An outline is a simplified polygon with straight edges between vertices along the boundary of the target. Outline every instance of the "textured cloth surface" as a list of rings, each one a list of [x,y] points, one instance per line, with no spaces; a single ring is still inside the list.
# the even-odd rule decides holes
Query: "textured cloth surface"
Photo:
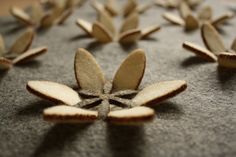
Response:
[[[81,157],[90,156],[102,157],[111,156],[116,157],[121,156],[152,157],[160,156],[171,157],[175,156],[190,157],[220,157],[224,156],[233,157],[236,153],[236,83],[236,71],[219,68],[216,63],[205,62],[182,48],[182,43],[186,40],[203,45],[199,30],[185,34],[183,28],[167,24],[161,17],[164,10],[155,6],[140,17],[141,28],[153,24],[163,24],[161,31],[148,40],[143,40],[134,45],[122,46],[117,43],[101,45],[83,35],[83,31],[74,24],[77,17],[93,21],[96,17],[93,9],[87,3],[82,8],[77,10],[65,25],[54,27],[48,31],[39,33],[32,47],[47,45],[49,49],[48,53],[34,61],[21,66],[16,66],[7,72],[0,72],[0,157],[27,157],[31,156],[42,157]],[[54,104],[38,98],[28,93],[25,87],[28,80],[49,80],[65,84],[76,88],[76,83],[73,68],[73,63],[75,52],[78,47],[85,48],[92,52],[108,78],[111,79],[120,64],[130,51],[136,48],[141,48],[145,50],[147,58],[147,67],[141,87],[160,81],[183,79],[189,83],[186,91],[178,96],[155,106],[156,116],[154,122],[138,127],[125,127],[109,125],[104,122],[98,122],[88,125],[76,125],[54,124],[46,122],[42,119],[42,110]],[[0,31],[5,38],[9,47],[13,41],[22,31],[18,29],[14,23],[14,19],[10,17],[2,17],[0,21]],[[221,33],[225,43],[229,47],[236,35],[236,17],[223,27]],[[213,4],[215,16],[223,14],[228,7],[213,0],[207,2]]]

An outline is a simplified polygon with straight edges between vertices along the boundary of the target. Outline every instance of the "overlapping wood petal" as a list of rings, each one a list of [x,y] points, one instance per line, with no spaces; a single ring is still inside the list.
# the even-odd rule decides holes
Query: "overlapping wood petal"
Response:
[[[61,123],[83,123],[92,122],[96,120],[98,116],[98,112],[94,111],[87,110],[69,106],[61,105],[59,106],[51,107],[44,110],[43,113],[44,120],[52,122]]]
[[[178,94],[183,91],[187,88],[187,84],[185,81],[181,80],[178,80],[174,81],[167,81],[154,84],[151,85],[146,87],[139,92],[133,99],[133,101],[136,105],[140,106],[141,105],[145,105],[150,106],[155,105],[160,102],[172,97]]]
[[[204,21],[210,21],[212,19],[213,13],[212,8],[208,5],[205,6],[198,12],[198,16],[199,20]]]
[[[121,34],[120,35],[118,41],[123,44],[126,44],[133,43],[140,39],[141,37],[141,30],[139,29],[134,29],[127,31]]]
[[[90,90],[102,92],[104,84],[105,84],[105,79],[102,71],[100,67],[97,63],[93,56],[87,51],[83,49],[80,48],[76,53],[74,64],[75,70],[75,74],[77,81],[78,84],[80,88]]]
[[[236,68],[236,53],[222,52],[224,53],[220,53],[218,56],[218,61],[219,65],[227,68]]]
[[[155,26],[150,26],[145,28],[141,30],[141,38],[147,38],[148,37],[155,32],[159,31],[161,28],[159,25],[153,25]]]
[[[32,43],[34,36],[35,33],[34,32],[32,29],[30,29],[25,32],[16,40],[12,46],[9,51],[11,52],[9,53],[21,54],[27,50],[28,50]]]
[[[95,38],[100,42],[105,43],[112,42],[113,40],[113,38],[111,34],[104,25],[98,22],[95,22],[92,27],[92,33],[94,37]]]
[[[153,120],[155,113],[153,109],[146,107],[133,107],[135,108],[119,110],[115,111],[111,111],[108,115],[107,120],[108,121],[112,123],[119,124],[129,125],[136,124],[140,124],[148,122],[152,120]]]
[[[77,19],[76,24],[88,34],[88,35],[92,36],[92,24],[86,21],[81,19]]]
[[[80,102],[81,100],[78,94],[73,89],[69,87],[58,83],[46,81],[29,81],[27,84],[27,90],[31,93],[35,95],[44,99],[58,103],[63,103],[67,105],[74,105]]]
[[[185,22],[182,18],[171,13],[164,13],[163,16],[163,18],[172,23],[177,25],[184,26],[185,26]]]
[[[134,29],[138,28],[139,22],[139,18],[137,13],[135,12],[131,14],[125,19],[125,20],[122,25],[121,28],[120,32],[122,33],[132,29]]]
[[[12,61],[2,57],[0,57],[0,70],[6,70],[10,69],[12,65]]]
[[[27,25],[33,25],[33,22],[31,21],[31,17],[23,10],[22,9],[15,6],[14,6],[10,8],[10,13],[18,20],[23,23]]]
[[[127,58],[123,61],[116,73],[113,80],[113,90],[116,91],[130,89],[137,89],[143,77],[145,70],[146,60],[144,52],[140,49],[139,49],[130,53]]]
[[[103,10],[99,12],[98,15],[98,21],[104,25],[109,31],[112,35],[115,35],[116,32],[115,27],[113,23],[113,19],[112,18],[108,13]]]
[[[219,34],[211,24],[207,23],[203,24],[203,25],[201,29],[201,32],[202,38],[206,47],[216,55],[219,55],[220,53],[225,51],[226,49],[222,40]]]

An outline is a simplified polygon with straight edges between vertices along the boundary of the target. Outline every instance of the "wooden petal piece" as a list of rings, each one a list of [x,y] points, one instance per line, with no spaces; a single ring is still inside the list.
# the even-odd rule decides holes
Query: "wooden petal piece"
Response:
[[[40,22],[43,16],[44,16],[44,12],[43,8],[41,4],[37,2],[36,2],[32,4],[31,9],[31,16],[33,23],[38,25],[39,23],[40,25]]]
[[[141,14],[148,10],[148,9],[152,7],[152,4],[146,3],[148,4],[142,4],[138,5],[137,9],[138,13],[142,13]]]
[[[186,2],[184,1],[183,0],[180,4],[179,10],[180,12],[181,17],[184,19],[189,15],[193,13],[192,12],[190,8]]]
[[[3,38],[1,34],[0,35],[0,57],[6,52],[5,43]]]
[[[72,88],[68,87],[68,86],[53,82],[45,81],[29,81],[26,86],[28,91],[33,94],[44,99],[58,103],[63,103],[67,105],[74,105],[80,102],[81,100],[78,94]]]
[[[235,51],[236,53],[236,38],[235,38],[231,46],[231,49]]]
[[[211,24],[216,27],[221,24],[223,24],[228,20],[234,17],[234,13],[228,12],[230,13],[227,13],[223,15],[220,16],[212,21]]]
[[[105,8],[112,16],[116,16],[118,13],[117,5],[116,0],[107,0],[105,6]]]
[[[143,77],[145,70],[146,63],[146,59],[144,51],[140,49],[137,49],[130,53],[127,58],[123,61],[116,73],[113,80],[113,90],[116,91],[130,89],[137,89]]]
[[[34,33],[33,29],[29,29],[21,35],[14,43],[10,49],[10,51],[9,49],[10,53],[21,54],[28,50],[31,45],[32,44],[35,33]]]
[[[224,67],[231,68],[236,68],[236,54],[229,53],[223,52],[225,53],[220,53],[218,56],[218,61],[219,65]]]
[[[95,22],[92,27],[92,33],[95,39],[99,41],[99,42],[106,43],[111,42],[113,41],[113,37],[112,36],[109,32],[101,23],[97,22]]]
[[[103,10],[101,11],[99,11],[98,16],[98,21],[106,27],[113,36],[114,36],[116,32],[112,17],[106,12]]]
[[[139,29],[134,29],[127,31],[121,34],[119,37],[118,41],[123,44],[126,44],[135,42],[140,39],[141,35],[141,30]]]
[[[124,16],[127,16],[134,11],[137,7],[137,5],[138,5],[136,0],[127,0],[129,1],[125,4],[123,12]]]
[[[22,9],[15,6],[14,6],[10,8],[10,12],[12,16],[13,16],[18,20],[23,23],[27,25],[32,25],[33,23],[31,20],[30,16],[23,10]]]
[[[141,38],[146,38],[150,36],[152,34],[160,30],[161,27],[157,25],[153,25],[155,26],[150,26],[143,29],[142,28],[141,35],[142,33]]]
[[[198,14],[198,18],[202,21],[209,21],[213,18],[212,17],[213,12],[211,6],[207,5],[205,6],[200,10]]]
[[[201,33],[205,46],[211,51],[215,54],[218,55],[220,53],[225,51],[226,49],[222,40],[219,34],[216,30],[211,24],[207,23],[203,24],[203,25],[201,29]]]
[[[160,102],[175,96],[186,89],[187,87],[186,81],[180,80],[176,80],[174,81],[167,81],[154,84],[148,86],[143,89],[133,98],[133,102],[137,105],[155,105]]]
[[[70,106],[61,105],[59,106],[51,107],[43,111],[44,120],[52,122],[61,123],[85,123],[92,122],[96,120],[98,116],[98,113],[95,111],[91,111],[83,109]]]
[[[153,120],[155,113],[153,109],[146,107],[133,107],[135,108],[119,110],[115,111],[112,111],[108,114],[107,121],[112,123],[119,124],[127,125],[132,124],[130,125],[137,124],[141,124]]]
[[[92,36],[92,24],[86,21],[81,19],[77,19],[76,23],[77,25],[78,26],[83,30],[89,35]]]
[[[198,19],[197,19],[191,14],[189,14],[185,19],[185,28],[187,31],[190,30],[194,30],[198,28],[199,26]]]
[[[60,25],[64,24],[67,19],[72,15],[73,11],[72,9],[68,9],[64,11],[62,15],[61,15],[57,21],[58,24]]]
[[[100,67],[97,63],[95,59],[89,52],[84,49],[80,48],[76,53],[74,64],[75,72],[75,74],[79,87],[86,90],[90,90],[102,92],[104,84],[105,84],[105,78]]]
[[[45,47],[41,47],[37,48],[31,49],[20,55],[13,60],[13,64],[19,64],[27,62],[34,59],[35,58],[46,53],[47,52],[47,48]]]
[[[198,45],[188,42],[184,42],[183,44],[183,48],[184,48],[196,54],[196,55],[201,57],[206,60],[211,62],[215,62],[217,59],[217,58],[213,53],[206,49]]]
[[[7,70],[11,68],[12,66],[12,61],[2,57],[0,57],[0,70]]]
[[[164,20],[165,19],[173,24],[180,25],[180,26],[184,26],[185,25],[185,21],[181,18],[180,17],[175,15],[171,13],[164,13],[163,16]]]
[[[122,33],[129,30],[138,28],[139,22],[139,18],[137,13],[135,12],[131,14],[125,19],[125,20],[122,25],[121,28],[120,32]]]

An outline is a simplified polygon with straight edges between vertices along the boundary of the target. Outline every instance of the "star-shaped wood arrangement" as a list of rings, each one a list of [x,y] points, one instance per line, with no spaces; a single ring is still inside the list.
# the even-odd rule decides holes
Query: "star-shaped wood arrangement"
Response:
[[[16,6],[11,6],[10,11],[11,15],[17,19],[20,23],[25,25],[25,26],[34,28],[36,30],[41,29],[45,29],[57,24],[60,25],[64,23],[72,13],[75,7],[80,4],[80,0],[49,0],[51,1],[37,2],[36,2],[30,6],[30,11],[28,12]]]
[[[169,9],[174,9],[179,8],[182,2],[183,2],[187,3],[189,7],[194,8],[201,4],[204,1],[202,0],[155,0],[155,4],[161,7]]]
[[[6,51],[5,43],[3,38],[1,34],[0,37],[0,68],[1,70],[5,70],[9,69],[14,65],[16,65],[21,64],[34,59],[35,58],[47,52],[47,47],[43,46],[37,48],[29,49],[33,41],[35,34],[33,30],[31,29],[29,29],[23,33],[13,44],[8,51],[7,49]]]
[[[192,10],[189,6],[185,1],[182,1],[179,6],[179,10],[180,16],[178,16],[174,14],[169,12],[163,14],[163,18],[170,22],[170,23],[184,27],[186,31],[189,31],[198,29],[203,23],[208,22],[212,24],[215,27],[219,29],[220,26],[228,21],[234,17],[234,13],[230,12],[224,14],[218,17],[213,19],[213,13],[212,8],[208,5],[201,8],[197,16],[194,15]]]
[[[81,19],[77,19],[76,24],[90,36],[95,38],[98,41],[103,43],[107,43],[111,42],[116,41],[120,42],[122,44],[131,43],[135,42],[140,39],[144,39],[149,37],[152,34],[160,30],[160,26],[158,25],[149,26],[149,27],[142,29],[138,28],[139,26],[139,16],[137,12],[134,12],[127,17],[125,19],[121,27],[120,31],[116,31],[115,26],[115,25],[112,18],[104,9],[100,9],[98,12],[98,20],[93,23],[91,23]]]
[[[236,37],[234,40],[230,49],[226,49],[224,44],[218,32],[217,31],[211,24],[207,23],[205,25],[204,23],[201,29],[201,33],[203,41],[207,49],[193,43],[187,41],[183,43],[183,48],[187,49],[189,51],[194,53],[198,56],[206,60],[211,62],[215,62],[218,61],[219,66],[221,66],[229,68],[236,68]]]
[[[75,75],[78,85],[78,92],[67,86],[53,82],[45,81],[29,81],[27,84],[28,91],[33,94],[40,97],[57,103],[60,106],[51,107],[44,110],[43,115],[45,120],[60,123],[73,123],[92,122],[98,119],[101,119],[112,123],[121,124],[141,124],[150,121],[154,118],[154,110],[149,107],[159,104],[158,103],[174,96],[185,90],[187,86],[186,82],[182,80],[168,81],[153,84],[139,90],[139,87],[145,71],[146,61],[145,53],[140,49],[135,50],[129,54],[127,58],[123,62],[118,69],[112,81],[106,79],[100,67],[93,56],[87,51],[83,49],[79,49],[76,53],[74,63]]]
[[[140,4],[136,1],[138,0],[128,0],[123,8],[124,9],[120,9],[119,10],[118,5],[116,0],[106,0],[105,3],[105,4],[100,3],[96,0],[93,0],[91,4],[94,9],[99,12],[100,12],[101,9],[111,16],[116,16],[120,14],[121,14],[126,17],[133,13],[134,12],[136,12],[140,14],[144,13],[146,11],[152,7],[152,3],[148,3]]]

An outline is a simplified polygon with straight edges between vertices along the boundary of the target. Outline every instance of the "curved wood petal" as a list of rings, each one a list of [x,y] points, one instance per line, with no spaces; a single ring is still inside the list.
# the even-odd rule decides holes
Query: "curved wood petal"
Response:
[[[190,8],[186,2],[185,1],[181,1],[180,4],[179,8],[180,14],[183,19],[185,19],[187,16],[192,14],[192,12]]]
[[[133,13],[126,18],[121,27],[121,28],[120,32],[122,33],[127,31],[130,30],[138,28],[139,22],[139,18],[137,13],[135,12]]]
[[[85,123],[92,122],[96,120],[98,116],[98,113],[95,111],[91,111],[79,108],[69,106],[61,105],[59,106],[51,107],[47,109],[44,110],[43,113],[44,120],[52,122],[61,123]]]
[[[235,54],[224,52],[225,53],[220,53],[218,57],[218,61],[219,65],[224,67],[231,68],[236,68],[236,54]]]
[[[81,101],[81,100],[78,94],[72,88],[68,87],[68,86],[53,82],[45,81],[29,81],[26,87],[29,92],[35,95],[44,99],[58,103],[64,103],[68,105],[75,105]]]
[[[81,19],[77,19],[76,23],[77,25],[78,26],[83,30],[89,35],[92,36],[92,24],[86,21]]]
[[[3,56],[3,55],[6,51],[5,44],[4,40],[1,34],[0,35],[0,57]]]
[[[185,28],[187,31],[190,30],[194,30],[198,28],[199,26],[199,24],[198,19],[197,19],[191,14],[189,14],[185,19]]]
[[[225,51],[226,49],[222,40],[219,34],[211,24],[207,23],[203,24],[203,25],[201,29],[201,32],[202,38],[206,47],[216,55],[219,55],[220,53]]]
[[[160,26],[156,25],[152,26],[150,26],[143,29],[142,28],[141,35],[142,33],[141,38],[146,38],[150,36],[152,34],[160,30],[162,28]]]
[[[187,84],[185,81],[181,80],[176,80],[174,81],[167,81],[154,84],[151,85],[146,87],[137,94],[133,99],[133,101],[136,105],[140,106],[141,105],[149,105],[147,106],[155,105],[160,102],[175,96],[186,89],[187,88]]]
[[[123,12],[124,16],[127,16],[134,11],[137,7],[137,5],[138,5],[136,0],[127,0],[129,1],[125,4]]]
[[[213,13],[211,6],[207,5],[208,6],[204,6],[198,13],[198,18],[202,21],[210,21],[212,18],[212,13],[213,15],[212,11]]]
[[[142,124],[150,121],[154,119],[155,113],[153,109],[146,107],[136,107],[129,109],[125,109],[114,111],[112,111],[108,114],[107,121],[113,123],[118,124],[129,125],[138,124]]]
[[[72,9],[68,9],[64,11],[57,21],[58,24],[60,25],[64,24],[67,19],[72,15],[73,11]]]
[[[89,90],[102,92],[104,84],[105,84],[105,78],[102,71],[100,67],[97,63],[95,59],[89,52],[84,49],[80,48],[76,53],[74,64],[75,72],[75,74],[77,81],[79,87],[85,90]]]
[[[141,30],[139,29],[132,29],[134,30],[130,30],[125,32],[120,35],[118,41],[122,44],[126,44],[135,42],[141,38]]]
[[[0,57],[0,70],[7,70],[11,68],[12,66],[12,61],[2,57]]]
[[[39,25],[42,17],[44,16],[44,11],[41,4],[37,2],[36,2],[32,4],[31,9],[31,15],[33,23]]]
[[[218,59],[217,58],[213,53],[206,49],[198,45],[188,42],[184,42],[183,44],[183,48],[184,48],[190,51],[203,58],[204,59],[208,60],[206,61],[214,62]]]
[[[162,15],[164,19],[165,19],[173,24],[180,25],[180,26],[184,26],[185,25],[185,21],[181,18],[180,17],[175,15],[171,13],[165,13]]]
[[[29,29],[23,33],[14,43],[10,49],[9,53],[10,51],[10,53],[21,54],[28,50],[32,43],[34,38],[35,33],[34,33],[33,29]]]
[[[113,19],[111,17],[106,11],[102,10],[103,11],[99,11],[98,16],[98,21],[106,27],[113,36],[115,36],[116,32],[115,27],[113,21]]]
[[[113,16],[119,15],[118,14],[118,12],[116,0],[107,0],[106,4],[105,5],[105,9]]]
[[[142,14],[143,13],[152,7],[152,3],[145,3],[147,4],[142,4],[138,5],[137,9],[138,13]]]
[[[218,25],[222,24],[226,23],[226,21],[234,17],[234,13],[228,12],[230,13],[227,13],[218,17],[211,22],[211,24],[215,27],[220,26]]]
[[[27,25],[32,25],[33,23],[31,20],[30,16],[23,10],[22,9],[15,6],[14,6],[10,8],[10,12],[12,16],[13,16],[19,21]]]
[[[97,22],[95,22],[92,27],[92,33],[94,37],[95,38],[100,42],[105,43],[112,42],[113,40],[113,38],[109,32],[101,23]]]
[[[13,60],[13,64],[19,64],[27,62],[34,59],[39,56],[45,54],[47,52],[47,48],[45,47],[41,47],[37,48],[31,49],[24,53],[20,55]]]
[[[130,53],[127,58],[123,61],[116,73],[113,80],[113,90],[116,91],[131,89],[131,90],[136,89],[138,88],[141,81],[143,77],[145,71],[146,63],[146,59],[144,51],[140,49],[137,49]]]

